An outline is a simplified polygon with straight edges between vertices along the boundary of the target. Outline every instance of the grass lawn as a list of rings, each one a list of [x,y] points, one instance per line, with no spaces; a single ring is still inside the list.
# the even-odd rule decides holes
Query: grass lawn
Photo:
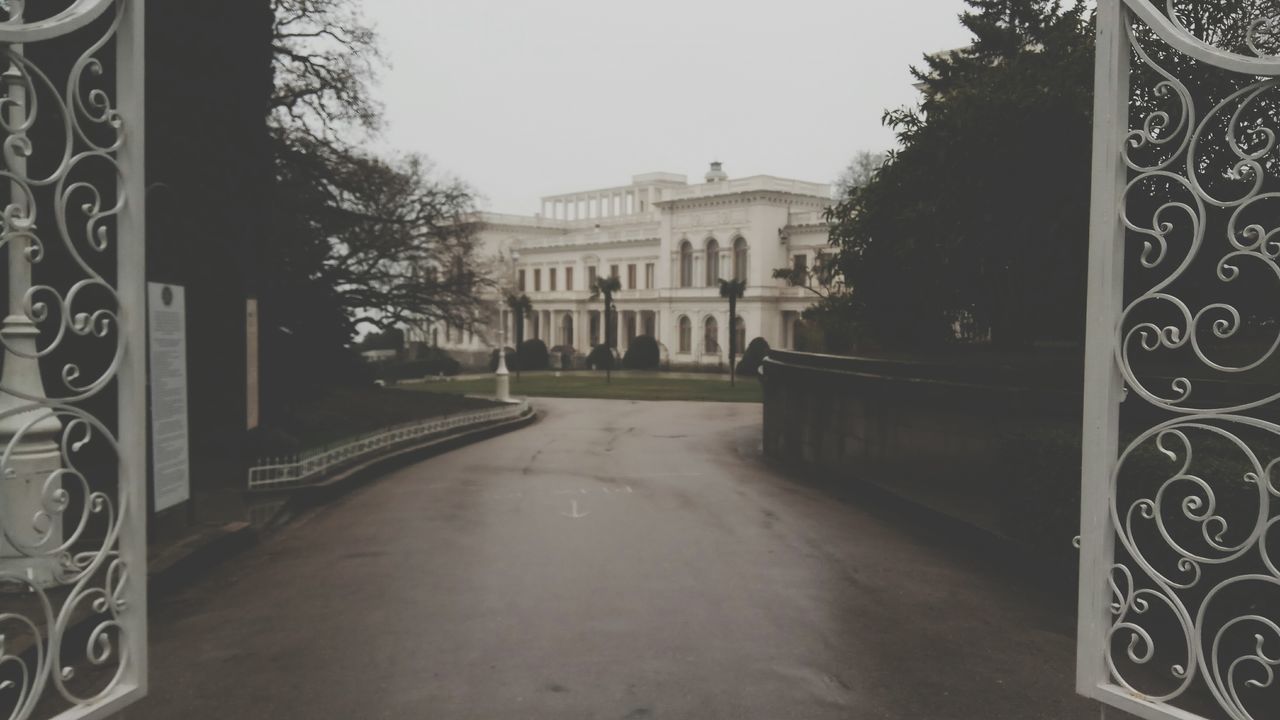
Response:
[[[261,428],[258,440],[262,453],[286,453],[318,447],[388,427],[442,415],[492,407],[493,403],[464,397],[456,393],[410,393],[399,390],[373,387],[338,387],[321,396],[311,398],[290,408],[287,415]]]
[[[557,378],[553,372],[525,372],[519,380],[511,374],[511,391],[514,396],[614,399],[664,401],[674,400],[762,403],[762,388],[758,380],[751,378],[740,378],[736,386],[730,385],[727,377],[709,375],[705,378],[670,377],[660,373],[615,373],[611,383],[607,383],[604,372],[576,371],[564,372]],[[401,386],[402,389],[434,393],[489,394],[494,393],[495,381],[491,376],[481,379],[425,382],[421,384]]]

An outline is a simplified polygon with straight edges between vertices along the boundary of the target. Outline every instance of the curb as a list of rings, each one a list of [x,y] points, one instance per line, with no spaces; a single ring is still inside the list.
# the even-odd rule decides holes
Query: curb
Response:
[[[148,593],[153,595],[171,592],[195,579],[198,575],[256,545],[266,533],[247,522],[234,522],[189,536],[148,558]],[[320,484],[291,490],[289,504],[317,505],[340,495],[361,483],[372,480],[391,471],[467,445],[517,430],[536,422],[540,415],[532,409],[527,414],[517,418],[462,431],[409,447],[396,450],[347,469]],[[272,530],[286,526],[290,518],[287,505],[268,526]]]
[[[192,579],[199,573],[255,545],[260,538],[260,532],[247,522],[234,522],[183,539],[148,559],[148,593],[164,593],[179,587]]]
[[[515,419],[502,421],[459,432],[393,451],[350,467],[319,483],[287,491],[292,497],[290,502],[297,502],[307,505],[315,505],[332,499],[369,480],[394,470],[476,442],[498,436],[533,424],[540,416],[531,408],[529,412]]]

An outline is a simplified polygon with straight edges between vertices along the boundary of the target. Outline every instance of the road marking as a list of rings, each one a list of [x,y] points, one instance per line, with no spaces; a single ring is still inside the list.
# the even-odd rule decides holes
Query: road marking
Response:
[[[570,514],[561,514],[574,519],[578,519],[586,517],[590,512],[580,512],[579,509],[577,500],[572,500],[571,505],[572,509]]]

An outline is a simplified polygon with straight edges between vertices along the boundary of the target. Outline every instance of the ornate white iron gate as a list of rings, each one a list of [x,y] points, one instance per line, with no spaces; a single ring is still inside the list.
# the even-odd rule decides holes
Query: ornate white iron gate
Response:
[[[1084,433],[1078,691],[1143,718],[1275,719],[1280,712],[1280,476],[1280,152],[1276,151],[1280,120],[1280,14],[1270,1],[1100,0]]]
[[[143,0],[5,0],[0,3],[0,48],[6,68],[0,104],[2,149],[0,239],[7,256],[7,315],[0,330],[4,364],[0,387],[0,718],[98,718],[114,713],[146,692],[146,552],[144,210]]]

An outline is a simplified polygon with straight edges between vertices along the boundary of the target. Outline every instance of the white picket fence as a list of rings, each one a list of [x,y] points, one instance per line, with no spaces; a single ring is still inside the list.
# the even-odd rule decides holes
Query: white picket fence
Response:
[[[519,418],[529,411],[528,401],[496,408],[456,414],[396,426],[345,440],[338,445],[314,449],[291,456],[262,459],[248,471],[248,490],[279,490],[305,486],[324,479],[330,471],[361,459],[374,456],[387,449],[449,431]]]

